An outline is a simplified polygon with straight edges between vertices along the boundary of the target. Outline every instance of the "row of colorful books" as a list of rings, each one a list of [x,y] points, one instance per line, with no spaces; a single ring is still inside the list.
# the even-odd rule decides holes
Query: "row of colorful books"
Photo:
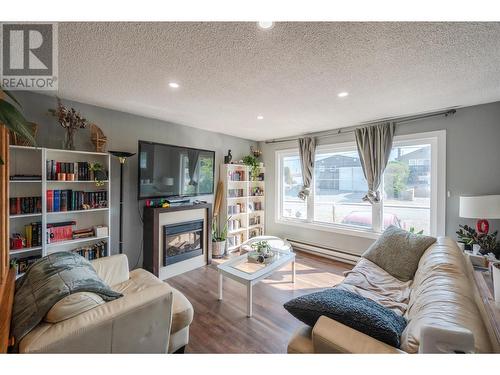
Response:
[[[42,213],[42,204],[41,197],[37,196],[35,197],[13,197],[9,199],[9,209],[10,215],[18,215],[25,214]]]
[[[70,189],[65,190],[47,190],[46,194],[47,210],[49,212],[55,212],[80,210],[98,208],[103,208],[107,207],[108,194],[106,190],[93,192],[78,191],[74,191]]]
[[[46,176],[47,180],[66,180],[89,181],[94,181],[94,172],[91,167],[91,163],[87,162],[63,162],[52,160],[46,160]],[[66,178],[70,176],[72,178]]]
[[[82,247],[72,250],[74,252],[82,256],[88,260],[93,260],[102,257],[106,256],[106,243],[105,241],[101,241],[97,243],[89,246]]]

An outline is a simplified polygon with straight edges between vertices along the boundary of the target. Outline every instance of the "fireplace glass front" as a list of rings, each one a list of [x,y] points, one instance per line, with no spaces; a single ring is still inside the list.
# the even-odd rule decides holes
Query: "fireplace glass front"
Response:
[[[203,220],[196,220],[187,222],[164,225],[163,228],[163,266],[169,265],[195,257],[203,254]]]

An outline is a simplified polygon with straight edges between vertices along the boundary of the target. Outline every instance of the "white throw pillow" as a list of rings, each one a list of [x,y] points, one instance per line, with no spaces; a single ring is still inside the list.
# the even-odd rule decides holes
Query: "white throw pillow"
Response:
[[[53,306],[45,316],[44,320],[49,323],[57,323],[69,319],[98,306],[106,302],[97,294],[89,292],[79,292],[67,296],[62,299]]]

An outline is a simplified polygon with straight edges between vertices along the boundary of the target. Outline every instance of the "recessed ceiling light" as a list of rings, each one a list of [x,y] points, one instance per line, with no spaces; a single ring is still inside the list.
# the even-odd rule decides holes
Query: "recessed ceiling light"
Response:
[[[260,115],[258,116],[257,117],[258,120],[262,120],[265,118],[261,115]]]
[[[338,97],[346,97],[350,94],[347,92],[340,92],[338,95]]]
[[[169,85],[169,87],[174,88],[179,88],[179,84],[175,82],[170,82]]]
[[[274,26],[274,22],[270,21],[259,21],[258,24],[259,27],[263,29],[270,29]]]

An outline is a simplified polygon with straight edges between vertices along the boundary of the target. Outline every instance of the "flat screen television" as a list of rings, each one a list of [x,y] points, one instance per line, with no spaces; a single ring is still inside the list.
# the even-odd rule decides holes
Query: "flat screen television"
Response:
[[[138,169],[138,199],[168,198],[179,197],[189,197],[213,194],[214,190],[214,179],[215,151],[176,146],[145,141],[139,141],[138,146],[139,154]]]

